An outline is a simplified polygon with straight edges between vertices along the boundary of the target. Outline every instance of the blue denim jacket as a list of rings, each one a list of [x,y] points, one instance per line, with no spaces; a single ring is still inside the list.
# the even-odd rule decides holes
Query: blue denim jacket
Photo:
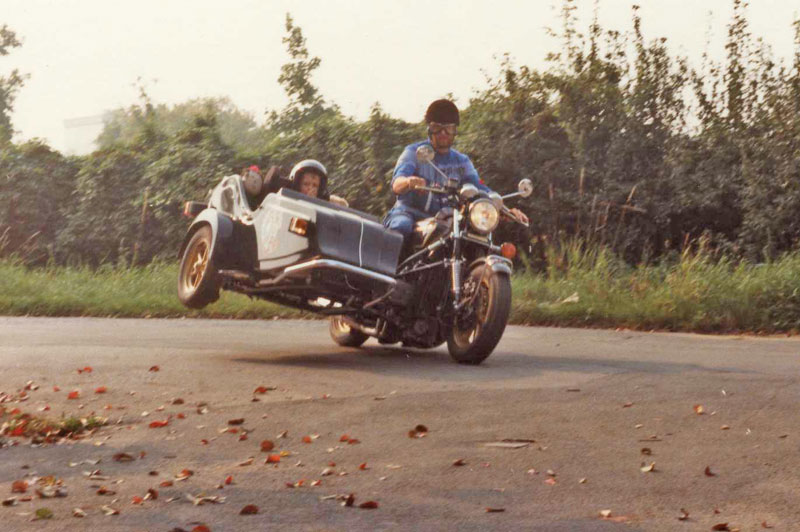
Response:
[[[445,174],[451,178],[458,178],[462,184],[472,183],[481,190],[489,193],[490,189],[481,183],[477,172],[469,157],[451,148],[446,154],[435,153],[433,163]],[[406,147],[398,160],[393,173],[392,184],[396,178],[415,175],[424,178],[429,186],[443,186],[445,179],[429,163],[417,163],[416,151],[419,146],[430,143],[426,140],[415,143]],[[411,191],[398,195],[392,211],[398,210],[429,215],[435,215],[443,206],[443,196],[428,192]]]

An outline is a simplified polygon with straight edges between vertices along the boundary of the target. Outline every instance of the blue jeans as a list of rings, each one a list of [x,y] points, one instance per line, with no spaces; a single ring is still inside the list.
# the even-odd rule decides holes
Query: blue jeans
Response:
[[[392,208],[385,217],[383,221],[384,226],[388,228],[396,231],[402,234],[404,238],[404,241],[408,239],[408,236],[412,234],[416,220],[415,216],[410,212],[396,208]]]

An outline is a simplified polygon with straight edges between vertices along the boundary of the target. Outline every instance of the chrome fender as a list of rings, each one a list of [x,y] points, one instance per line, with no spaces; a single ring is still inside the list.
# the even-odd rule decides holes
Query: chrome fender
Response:
[[[496,273],[503,273],[509,276],[511,276],[513,272],[513,265],[512,261],[504,257],[497,255],[488,255],[488,256],[477,259],[470,264],[470,272],[474,267],[483,263]]]
[[[231,219],[214,208],[206,208],[193,220],[184,238],[178,254],[178,260],[182,258],[186,247],[193,234],[201,227],[205,225],[209,226],[212,231],[212,239],[211,254],[214,255],[222,244],[230,239],[233,232],[233,223]]]

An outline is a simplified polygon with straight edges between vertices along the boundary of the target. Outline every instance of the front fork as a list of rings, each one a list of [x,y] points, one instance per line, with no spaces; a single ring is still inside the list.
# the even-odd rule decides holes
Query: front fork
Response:
[[[462,272],[461,267],[462,262],[461,255],[461,214],[458,209],[454,209],[453,214],[453,237],[454,241],[453,250],[453,256],[451,266],[452,289],[453,299],[453,309],[458,311],[461,292],[461,276]]]

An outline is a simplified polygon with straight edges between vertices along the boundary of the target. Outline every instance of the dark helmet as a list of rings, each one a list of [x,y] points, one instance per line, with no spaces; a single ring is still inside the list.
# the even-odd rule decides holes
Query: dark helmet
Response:
[[[424,119],[426,123],[435,122],[445,124],[453,123],[454,124],[459,125],[459,112],[457,107],[452,101],[445,99],[440,99],[431,103],[427,108]]]

